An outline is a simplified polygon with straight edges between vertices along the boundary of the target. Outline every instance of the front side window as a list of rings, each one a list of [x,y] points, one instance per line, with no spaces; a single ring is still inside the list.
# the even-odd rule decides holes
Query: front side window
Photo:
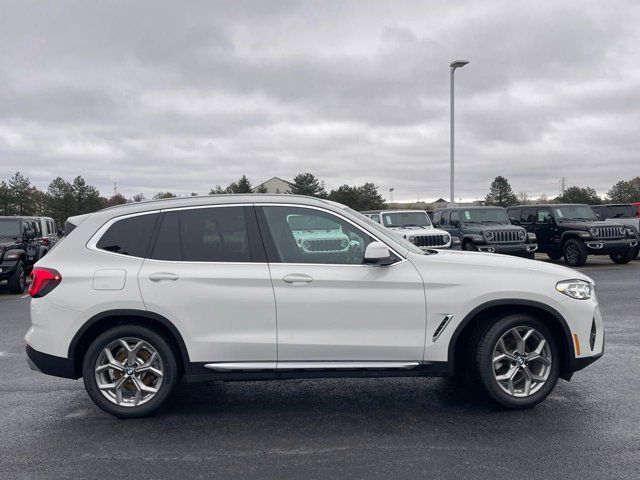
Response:
[[[426,212],[418,211],[414,211],[410,212],[403,212],[383,213],[381,214],[382,220],[382,224],[386,227],[417,227],[415,226],[426,227],[431,226],[431,222]]]
[[[452,226],[458,226],[459,224],[460,217],[459,212],[456,211],[451,213],[450,222]]]
[[[167,212],[163,215],[151,257],[158,260],[175,261],[210,262],[251,262],[251,254],[247,224],[244,206],[236,207],[219,207],[191,209]]]
[[[536,223],[540,224],[544,224],[552,222],[551,221],[551,213],[549,209],[542,209],[537,211],[537,214]]]
[[[521,219],[522,223],[526,223],[529,224],[534,222],[535,214],[535,210],[533,209],[523,209]]]
[[[261,208],[261,214],[259,218],[261,229],[266,239],[269,260],[273,262],[292,263],[345,264],[359,265],[363,263],[364,253],[366,248],[373,238],[358,228],[337,216],[324,211],[300,207],[280,206],[266,206]]]
[[[97,242],[96,248],[119,254],[143,258],[146,256],[157,217],[157,214],[147,214],[143,215],[138,215],[120,220],[113,223]]]

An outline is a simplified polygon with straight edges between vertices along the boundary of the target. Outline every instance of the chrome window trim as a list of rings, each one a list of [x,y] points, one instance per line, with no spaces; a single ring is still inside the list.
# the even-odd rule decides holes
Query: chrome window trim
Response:
[[[126,255],[101,249],[96,246],[99,240],[113,224],[119,221],[138,216],[157,214],[172,211],[212,208],[235,207],[240,207],[251,206],[255,207],[264,206],[279,206],[301,208],[307,208],[315,210],[319,210],[329,214],[335,215],[375,240],[384,244],[399,258],[399,261],[389,266],[394,266],[408,260],[407,258],[396,251],[393,247],[370,232],[339,213],[333,211],[325,208],[315,206],[286,203],[270,203],[236,203],[207,205],[187,206],[153,210],[128,214],[111,218],[100,227],[89,240],[86,244],[86,248],[99,253],[154,262],[190,264],[214,264],[235,265],[258,264],[268,265],[313,266],[352,267],[377,267],[376,265],[362,264],[305,263],[275,262],[235,262],[213,261],[175,261],[161,260],[130,255]]]

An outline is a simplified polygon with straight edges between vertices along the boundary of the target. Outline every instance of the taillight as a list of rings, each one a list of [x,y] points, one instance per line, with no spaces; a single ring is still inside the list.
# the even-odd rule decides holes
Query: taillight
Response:
[[[49,246],[50,244],[50,240],[46,237],[42,237],[40,240],[40,244],[43,246]]]
[[[32,270],[32,281],[29,290],[29,295],[34,298],[39,298],[46,295],[59,285],[62,279],[61,275],[57,270],[45,268],[37,267]]]

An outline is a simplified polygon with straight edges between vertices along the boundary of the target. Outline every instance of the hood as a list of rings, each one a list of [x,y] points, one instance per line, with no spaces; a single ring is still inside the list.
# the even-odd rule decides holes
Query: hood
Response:
[[[489,223],[485,224],[465,224],[465,230],[473,230],[484,231],[488,230],[495,231],[513,231],[524,230],[524,228],[516,225],[508,224],[496,224]]]
[[[558,223],[558,225],[567,228],[578,230],[587,230],[593,227],[618,227],[623,225],[619,222],[615,221],[610,222],[604,221],[579,221],[563,220]]]
[[[578,271],[562,266],[550,263],[539,261],[535,261],[514,256],[479,252],[473,252],[453,250],[439,250],[436,254],[440,260],[463,265],[472,265],[480,267],[501,268],[505,268],[505,274],[508,274],[508,270],[514,269],[550,274],[558,278],[558,280],[571,279],[580,279],[594,283],[591,278]],[[420,255],[413,255],[412,260],[416,258],[418,263]]]
[[[10,237],[0,237],[0,250],[4,247],[11,247],[16,245],[21,242],[19,242],[14,239]]]
[[[430,231],[434,229],[434,227],[432,226],[392,226],[390,227],[385,227],[394,231],[399,232],[407,232],[418,233],[426,231]]]

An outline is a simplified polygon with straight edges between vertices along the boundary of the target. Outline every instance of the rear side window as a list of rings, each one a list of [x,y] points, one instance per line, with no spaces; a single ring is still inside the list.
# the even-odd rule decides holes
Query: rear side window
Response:
[[[99,240],[96,246],[100,249],[115,253],[143,258],[146,256],[156,220],[158,216],[157,214],[149,214],[145,215],[139,215],[120,220],[111,225],[105,233]]]
[[[535,214],[535,210],[533,209],[523,209],[521,218],[521,222],[529,224],[534,222]]]
[[[245,207],[224,207],[204,208],[167,212],[163,216],[151,257],[156,260],[175,261],[224,262],[252,262]]]

